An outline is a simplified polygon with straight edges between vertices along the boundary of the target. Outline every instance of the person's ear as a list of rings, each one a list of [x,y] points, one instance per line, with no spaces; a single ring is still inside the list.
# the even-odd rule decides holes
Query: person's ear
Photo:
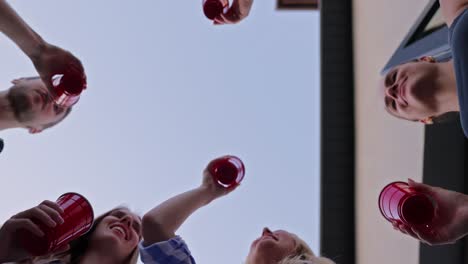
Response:
[[[431,117],[427,117],[427,118],[420,120],[419,121],[424,124],[427,125],[433,124],[433,118]]]
[[[30,134],[37,134],[43,131],[44,130],[40,128],[28,127],[28,130]]]
[[[431,63],[435,63],[436,61],[434,57],[432,56],[424,56],[422,57],[421,57],[417,60]]]

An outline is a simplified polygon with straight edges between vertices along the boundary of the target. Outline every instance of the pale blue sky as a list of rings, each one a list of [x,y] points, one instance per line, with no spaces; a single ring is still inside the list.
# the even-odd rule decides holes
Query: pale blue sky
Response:
[[[238,190],[195,213],[178,232],[188,243],[199,264],[215,263],[238,264],[244,260],[251,242],[260,235],[262,227],[290,230],[303,238],[317,251],[319,247],[319,141],[320,110],[319,71],[319,13],[312,11],[277,11],[274,0],[256,0],[249,18],[235,26],[212,26],[201,12],[201,1],[93,1],[89,0],[73,1],[44,0],[40,1],[10,1],[13,7],[48,41],[71,51],[83,61],[88,77],[88,88],[71,114],[62,124],[39,135],[31,135],[19,129],[0,132],[6,144],[0,159],[2,170],[1,221],[46,199],[55,200],[62,192],[78,191],[90,199],[98,215],[124,202],[138,212],[143,213],[172,195],[185,191],[200,184],[202,170],[211,159],[224,154],[234,154],[242,158],[246,166],[246,178]],[[3,34],[0,38],[0,89],[8,89],[10,80],[16,77],[36,75],[27,58]]]

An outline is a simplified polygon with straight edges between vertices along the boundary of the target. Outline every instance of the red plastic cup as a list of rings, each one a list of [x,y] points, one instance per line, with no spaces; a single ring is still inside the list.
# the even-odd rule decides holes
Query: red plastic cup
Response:
[[[221,14],[227,11],[227,10],[229,6],[229,1],[227,0],[203,0],[203,10],[205,15],[208,19],[212,20],[219,16]]]
[[[75,193],[66,193],[58,198],[57,203],[63,210],[65,212],[60,216],[64,219],[64,223],[51,228],[33,218],[33,222],[37,224],[44,233],[44,237],[40,237],[26,230],[21,230],[19,233],[20,242],[23,248],[33,256],[41,256],[52,252],[67,244],[71,241],[85,234],[91,229],[94,219],[94,215],[92,207],[86,198],[79,194]]]
[[[216,159],[210,162],[208,166],[208,170],[216,182],[220,185],[226,188],[230,188],[235,186],[239,184],[243,180],[245,173],[245,169],[244,165],[241,160],[237,157],[231,155],[227,155]]]
[[[393,222],[403,223],[410,226],[418,226],[422,225],[427,226],[431,223],[435,215],[435,203],[432,198],[425,194],[414,190],[405,182],[393,182],[384,187],[379,197],[379,207],[382,214],[388,221]]]
[[[65,107],[69,107],[77,103],[80,97],[81,92],[86,88],[86,78],[83,72],[73,66],[69,66],[63,73],[56,74],[52,76],[52,82],[53,90],[52,94],[55,104]]]

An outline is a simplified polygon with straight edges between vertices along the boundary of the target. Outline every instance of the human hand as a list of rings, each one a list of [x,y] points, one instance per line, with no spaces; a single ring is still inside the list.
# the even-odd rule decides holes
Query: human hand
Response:
[[[213,176],[209,171],[207,167],[203,173],[203,182],[202,180],[201,188],[203,188],[209,193],[210,197],[210,201],[211,201],[218,198],[228,194],[235,190],[240,184],[237,184],[231,187],[227,188],[222,186],[216,182]]]
[[[80,60],[68,51],[47,43],[43,43],[37,50],[37,52],[33,53],[30,57],[33,63],[43,82],[44,82],[51,93],[52,94],[56,93],[55,92],[52,85],[52,77],[57,74],[70,73],[77,76],[83,76],[82,83],[76,84],[86,88],[86,77],[83,66]]]
[[[26,230],[40,237],[45,235],[37,223],[39,223],[49,227],[54,227],[57,225],[62,224],[64,220],[60,215],[64,211],[55,202],[47,201],[47,200],[36,206],[13,216],[8,220],[6,221],[0,229],[0,263],[13,261],[14,262],[30,257],[29,253],[24,250],[21,246],[16,233],[20,230]],[[68,250],[69,246],[68,245],[57,250],[59,252]]]
[[[453,244],[468,233],[468,196],[460,193],[444,189],[437,187],[433,187],[422,183],[418,183],[410,179],[408,181],[410,187],[420,192],[428,195],[436,201],[436,210],[434,220],[427,226],[408,226],[402,223],[392,222],[394,228],[419,240],[424,243],[431,245]]]
[[[253,2],[253,0],[234,0],[231,6],[226,13],[222,13],[214,19],[214,25],[231,24],[235,24],[239,22],[249,15]]]

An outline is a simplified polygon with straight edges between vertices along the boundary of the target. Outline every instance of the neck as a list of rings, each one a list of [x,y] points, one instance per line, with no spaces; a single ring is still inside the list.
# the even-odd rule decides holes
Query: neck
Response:
[[[261,258],[255,257],[253,257],[249,254],[247,257],[247,264],[269,264]]]
[[[449,62],[438,63],[438,69],[439,73],[438,74],[439,78],[438,79],[440,89],[437,95],[437,99],[440,103],[440,108],[439,110],[440,114],[455,111],[459,111],[459,106],[457,90],[457,86],[454,68],[453,61],[447,61]]]
[[[21,127],[21,126],[15,117],[9,101],[7,97],[8,91],[2,91],[4,92],[0,92],[0,130],[4,130],[5,129]]]
[[[92,251],[87,251],[80,261],[80,264],[115,264],[116,262],[112,255],[102,254],[102,252]]]

